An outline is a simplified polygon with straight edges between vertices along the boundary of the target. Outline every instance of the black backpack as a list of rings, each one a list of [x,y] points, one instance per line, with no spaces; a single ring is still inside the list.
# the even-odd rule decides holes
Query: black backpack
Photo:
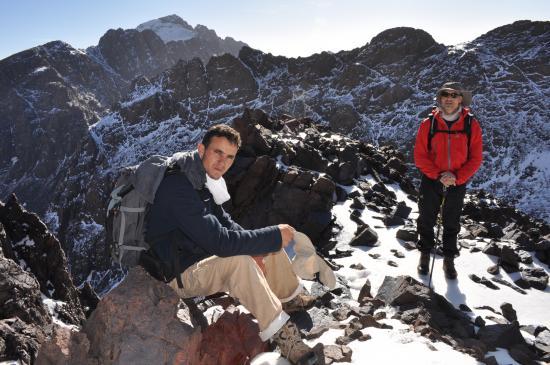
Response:
[[[434,135],[439,132],[443,133],[452,134],[460,134],[458,133],[466,134],[467,136],[468,157],[469,157],[471,136],[471,123],[474,115],[469,111],[464,120],[464,128],[461,130],[455,131],[457,130],[449,130],[445,129],[443,130],[437,129],[437,122],[435,118],[435,107],[429,115],[427,116],[430,121],[430,130],[429,130],[427,146],[428,151],[431,151],[431,142]]]

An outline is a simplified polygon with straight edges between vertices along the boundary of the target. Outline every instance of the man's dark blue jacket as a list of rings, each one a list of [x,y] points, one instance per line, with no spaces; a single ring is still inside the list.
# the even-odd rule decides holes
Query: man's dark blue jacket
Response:
[[[156,191],[154,200],[147,217],[146,241],[153,244],[154,251],[159,258],[165,262],[173,262],[175,254],[179,259],[178,271],[182,272],[191,265],[207,257],[215,255],[222,257],[241,255],[260,255],[278,251],[282,246],[282,238],[277,225],[253,230],[245,230],[232,220],[222,207],[214,202],[213,197],[202,181],[206,182],[206,173],[199,158],[196,154],[190,157],[194,162],[179,165],[181,168],[166,175]]]

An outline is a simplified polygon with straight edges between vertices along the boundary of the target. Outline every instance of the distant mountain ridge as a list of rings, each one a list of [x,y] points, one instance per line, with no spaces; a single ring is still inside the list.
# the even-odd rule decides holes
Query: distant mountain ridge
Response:
[[[214,55],[228,52],[237,55],[240,48],[246,44],[228,37],[224,39],[219,38],[214,31],[198,24],[193,31],[196,36],[186,41],[172,41],[167,44],[152,30],[142,23],[141,30],[108,30],[96,46],[89,47],[85,51],[79,50],[62,41],[54,41],[15,54],[0,61],[0,197],[15,191],[21,200],[28,203],[39,212],[43,213],[52,200],[53,187],[64,180],[63,162],[76,151],[78,142],[86,136],[88,127],[108,111],[111,106],[135,86],[134,79],[154,77],[179,61],[199,58],[205,63]],[[194,29],[179,17],[173,15],[149,22],[150,27],[155,24],[170,24],[174,27]]]
[[[14,191],[21,201],[41,214],[59,237],[80,281],[104,262],[102,247],[105,202],[118,167],[137,163],[153,153],[168,154],[194,147],[205,129],[213,123],[228,122],[243,112],[243,106],[263,109],[270,115],[306,116],[337,131],[373,144],[393,143],[409,158],[418,123],[432,107],[434,91],[447,79],[460,80],[474,92],[473,110],[482,123],[485,143],[484,165],[472,183],[472,187],[485,189],[501,197],[514,200],[520,208],[548,221],[550,217],[549,155],[550,151],[549,111],[546,104],[550,93],[550,71],[546,62],[550,57],[550,22],[519,21],[496,29],[464,45],[448,47],[438,43],[425,31],[409,28],[394,28],[382,32],[363,47],[334,54],[324,52],[304,58],[277,57],[245,46],[237,56],[229,54],[211,57],[206,63],[199,57],[174,63],[172,42],[165,43],[153,30],[109,30],[96,46],[82,52],[62,42],[53,42],[0,60],[0,198]],[[198,36],[186,42],[198,42]],[[193,28],[198,34],[202,26]]]

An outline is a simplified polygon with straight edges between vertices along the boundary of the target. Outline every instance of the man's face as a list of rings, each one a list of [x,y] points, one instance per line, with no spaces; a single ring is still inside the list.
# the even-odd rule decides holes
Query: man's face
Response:
[[[206,172],[211,178],[216,180],[223,176],[231,166],[234,161],[236,154],[238,150],[238,146],[230,142],[227,138],[214,136],[211,139],[208,147],[204,146],[202,143],[198,145],[198,151],[201,158],[203,166]]]
[[[457,111],[462,102],[463,98],[460,91],[455,90],[451,89],[447,89],[440,92],[440,103],[441,107],[446,114],[452,114]]]

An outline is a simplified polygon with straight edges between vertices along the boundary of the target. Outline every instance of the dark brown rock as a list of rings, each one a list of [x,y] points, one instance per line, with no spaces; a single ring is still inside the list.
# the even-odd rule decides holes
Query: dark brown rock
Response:
[[[444,298],[409,276],[400,276],[396,278],[386,276],[375,298],[384,301],[387,305],[398,306],[402,312],[401,321],[413,325],[415,331],[429,338],[442,340],[446,336],[453,347],[467,352],[471,350],[461,344],[463,339],[475,339],[474,329],[468,316],[457,309]]]
[[[479,339],[487,345],[491,349],[498,347],[510,349],[513,345],[520,344],[525,344],[525,340],[519,330],[519,325],[516,321],[510,324],[503,324],[487,325],[479,329],[477,334]]]
[[[371,284],[369,280],[367,278],[365,282],[365,283],[362,287],[358,296],[358,299],[357,299],[360,304],[364,302],[365,302],[366,299],[370,299],[372,298],[371,289]]]
[[[201,344],[201,357],[200,364],[223,364],[228,365],[245,363],[253,358],[259,353],[269,351],[268,342],[262,342],[258,335],[259,328],[250,314],[242,314],[234,307],[228,311],[225,311],[215,323],[210,326],[203,332],[203,336]]]
[[[72,364],[77,359],[85,359],[91,363],[106,364],[148,364],[155,363],[160,359],[166,359],[170,362],[180,362],[199,363],[201,334],[191,323],[184,323],[178,317],[178,307],[179,299],[173,290],[165,284],[152,278],[142,269],[138,267],[131,270],[125,280],[105,296],[82,328],[81,334],[86,336],[86,341],[79,337],[71,337],[68,349],[61,351],[65,354],[67,363]],[[55,349],[59,339],[54,339],[55,344],[46,345],[46,349]],[[44,352],[44,359],[54,356]],[[50,364],[44,360],[45,364]]]
[[[521,273],[523,279],[532,287],[539,290],[545,290],[548,284],[549,277],[545,270],[541,268],[524,268]],[[522,287],[519,284],[517,285]]]
[[[349,243],[350,246],[368,246],[372,247],[376,245],[378,241],[378,236],[376,232],[371,228],[367,224]]]
[[[510,322],[517,321],[517,316],[516,312],[510,303],[502,303],[500,307],[502,312],[502,315]]]

